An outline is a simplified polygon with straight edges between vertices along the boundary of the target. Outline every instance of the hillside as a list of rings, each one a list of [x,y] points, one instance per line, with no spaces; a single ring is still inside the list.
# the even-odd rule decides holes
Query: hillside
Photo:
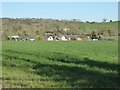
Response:
[[[4,31],[3,36],[3,40],[6,40],[8,36],[13,35],[18,35],[22,37],[32,37],[39,40],[43,39],[43,38],[46,32],[47,33],[51,33],[59,35],[61,34],[64,35],[62,34],[72,35],[70,34],[76,35],[76,34],[80,36],[83,35],[87,35],[85,34],[90,35],[94,30],[96,35],[101,34],[105,37],[110,37],[116,39],[117,39],[118,33],[118,23],[117,21],[113,22],[100,22],[102,23],[94,22],[82,22],[73,20],[73,21],[62,20],[52,19],[48,19],[38,18],[40,19],[32,18],[18,18],[14,19],[8,18],[2,18],[1,20],[0,18],[0,22],[2,22],[2,26],[0,26],[3,31]]]

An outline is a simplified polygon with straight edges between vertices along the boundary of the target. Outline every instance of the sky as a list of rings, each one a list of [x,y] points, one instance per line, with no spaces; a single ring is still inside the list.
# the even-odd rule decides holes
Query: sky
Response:
[[[0,0],[3,2],[119,2],[119,0]]]
[[[2,17],[17,18],[44,18],[61,19],[67,19],[69,20],[74,19],[78,19],[82,21],[101,21],[105,18],[109,20],[117,21],[118,19],[118,3],[116,2],[2,2]]]

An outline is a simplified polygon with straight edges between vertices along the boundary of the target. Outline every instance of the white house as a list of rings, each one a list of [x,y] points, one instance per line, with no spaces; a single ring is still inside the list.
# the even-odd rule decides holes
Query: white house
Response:
[[[47,40],[49,41],[53,41],[53,37],[51,36],[49,36]]]
[[[64,35],[63,37],[62,35],[61,40],[63,41],[67,41],[67,40]]]

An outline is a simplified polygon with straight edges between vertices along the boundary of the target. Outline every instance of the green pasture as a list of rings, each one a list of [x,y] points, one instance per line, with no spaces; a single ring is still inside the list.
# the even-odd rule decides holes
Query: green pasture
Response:
[[[118,71],[117,73],[118,67],[118,42],[116,41],[51,41],[53,42],[45,41],[40,41],[30,42],[22,41],[18,42],[12,41],[6,41],[2,43],[2,81],[3,87],[20,88],[51,88],[49,87],[56,88],[66,88],[64,87],[72,88],[81,87],[79,88],[86,87],[84,88],[93,87],[118,87]]]

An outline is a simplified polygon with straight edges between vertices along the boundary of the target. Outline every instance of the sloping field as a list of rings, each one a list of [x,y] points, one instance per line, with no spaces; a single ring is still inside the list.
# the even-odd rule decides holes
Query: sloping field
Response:
[[[61,88],[64,87],[71,87],[73,88],[78,87],[118,87],[118,72],[117,74],[118,66],[118,46],[117,41],[75,41],[61,42],[63,41],[57,42],[38,41],[32,42],[23,42],[25,41],[18,42],[10,41],[12,42],[7,41],[3,43],[3,50],[2,54],[3,58],[2,64],[3,74],[2,81],[3,79],[3,87],[20,88],[40,88],[53,87],[57,87]]]

